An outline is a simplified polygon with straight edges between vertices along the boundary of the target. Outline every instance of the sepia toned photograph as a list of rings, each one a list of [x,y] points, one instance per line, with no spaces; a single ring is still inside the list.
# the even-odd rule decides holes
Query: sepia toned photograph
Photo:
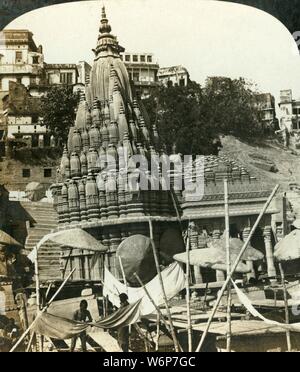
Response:
[[[63,353],[99,353],[102,367],[195,367],[199,366],[199,353],[250,352],[300,352],[300,26],[295,7],[300,0],[285,0],[285,6],[276,1],[166,0],[106,0],[58,1],[0,0],[0,352]]]

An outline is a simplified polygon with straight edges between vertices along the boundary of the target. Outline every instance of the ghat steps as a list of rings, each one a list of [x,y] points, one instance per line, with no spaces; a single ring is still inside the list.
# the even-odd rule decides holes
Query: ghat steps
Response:
[[[47,234],[57,227],[58,223],[58,217],[56,212],[53,207],[52,203],[42,202],[28,202],[23,201],[22,205],[35,221],[34,225],[29,227],[25,247],[25,253],[28,254],[32,251],[38,242]],[[40,281],[60,279],[61,275],[60,268],[60,247],[51,242],[45,242],[39,250],[38,256]]]

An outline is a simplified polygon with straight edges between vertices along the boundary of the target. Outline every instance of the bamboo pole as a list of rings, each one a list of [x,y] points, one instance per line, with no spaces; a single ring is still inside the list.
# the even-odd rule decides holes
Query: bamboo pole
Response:
[[[51,281],[47,289],[45,296],[45,300],[47,300],[47,298],[52,288],[53,281],[52,283]]]
[[[34,326],[38,319],[48,308],[55,299],[65,285],[69,279],[73,274],[75,270],[75,267],[68,275],[61,285],[49,301],[46,306],[42,309],[38,315],[27,329],[22,335],[15,345],[12,348],[9,352],[14,352],[15,350],[21,343],[30,331]]]
[[[165,305],[170,326],[171,333],[175,348],[175,352],[179,352],[179,344],[176,335],[173,323],[167,297],[166,294],[159,264],[158,256],[154,240],[153,231],[153,225],[151,219],[149,219],[150,237],[156,267],[159,280],[162,292]]]
[[[231,269],[230,275],[228,275],[219,293],[213,309],[207,323],[207,326],[201,338],[197,348],[196,353],[200,351],[202,347],[209,330],[211,324],[220,303],[223,295],[227,287],[229,282],[237,267],[251,240],[253,235],[257,228],[264,214],[267,210],[270,204],[273,199],[279,188],[279,185],[276,185],[271,194],[266,202],[251,231],[241,251]]]
[[[227,278],[230,274],[231,265],[230,258],[230,226],[229,203],[228,180],[226,177],[224,180],[224,191],[225,213],[225,227],[226,249],[226,256],[227,274]],[[226,339],[227,352],[231,352],[231,301],[232,303],[231,294],[231,282],[230,280],[227,289],[228,294],[227,305],[227,325],[228,327]]]
[[[26,349],[26,352],[29,352],[31,348],[34,338],[35,334],[35,332],[32,332],[28,345]]]
[[[128,287],[125,273],[122,261],[122,259],[119,255],[118,257],[120,266],[123,279],[124,284],[126,288],[126,292],[128,296]]]
[[[283,268],[281,263],[279,263],[279,266],[281,278],[283,289],[284,295],[285,313],[285,320],[286,324],[288,324],[290,323],[289,314],[288,301],[286,284],[285,283],[285,276]],[[286,333],[287,342],[287,346],[288,352],[290,352],[292,351],[291,338],[291,334],[289,330],[287,330]]]
[[[176,214],[177,218],[181,231],[183,231],[181,218],[175,198],[174,193],[175,195],[174,190],[172,186],[170,186],[170,192],[172,201]]]
[[[165,325],[167,330],[171,333],[171,327],[166,320],[164,316],[159,308],[154,301],[146,287],[143,283],[139,276],[135,273],[134,274],[134,275],[137,280],[142,288],[144,289],[145,293],[153,305],[157,312],[157,314],[159,314],[161,319]],[[174,347],[176,351],[176,344],[173,338]],[[176,340],[177,342],[177,339]]]
[[[158,312],[157,315],[157,319],[156,323],[157,321],[156,328],[156,336],[155,345],[156,343],[155,351],[158,351],[159,350],[159,346],[160,330],[160,316]]]
[[[36,246],[36,254],[34,262],[35,268],[36,296],[36,317],[39,317],[40,310],[41,306],[40,291],[39,269],[38,264],[38,249]],[[38,351],[42,352],[42,342],[41,335],[36,334],[36,339]]]
[[[192,324],[191,319],[190,298],[190,243],[189,230],[187,235],[186,250],[187,259],[186,264],[186,301],[187,311],[188,331],[188,352],[192,352]]]
[[[285,282],[285,274],[281,263],[280,261],[279,265],[281,280],[283,288],[284,295],[285,315],[285,320],[286,324],[290,324],[289,312],[288,303],[287,290]],[[286,330],[287,348],[289,353],[290,352],[292,351],[291,337],[291,334],[289,330]],[[278,239],[277,234],[275,229],[273,227],[273,233],[275,240],[276,243],[278,243]],[[283,230],[284,236],[285,236],[287,232],[287,230]],[[276,292],[275,294],[275,300],[276,298]],[[286,214],[285,217],[286,219]]]

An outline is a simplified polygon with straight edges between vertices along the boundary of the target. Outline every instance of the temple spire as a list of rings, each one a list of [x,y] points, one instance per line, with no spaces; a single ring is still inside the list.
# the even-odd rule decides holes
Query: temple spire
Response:
[[[97,45],[95,51],[96,59],[100,57],[105,57],[108,55],[115,57],[120,57],[120,52],[124,52],[125,49],[119,45],[116,37],[111,34],[111,29],[112,30],[106,15],[105,7],[103,5],[102,9],[102,13],[100,23],[98,39]]]
[[[100,29],[99,28],[100,33],[110,33],[111,31],[111,27],[106,16],[105,6],[103,6],[102,9],[102,13]]]

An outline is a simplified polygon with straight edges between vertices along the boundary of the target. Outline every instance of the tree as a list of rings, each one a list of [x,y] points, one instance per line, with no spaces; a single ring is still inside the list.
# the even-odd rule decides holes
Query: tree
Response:
[[[74,122],[76,115],[75,110],[78,104],[79,99],[78,94],[73,93],[73,88],[68,86],[53,86],[48,92],[42,99],[41,110],[41,115],[43,119],[42,125],[46,126],[50,133],[54,135],[61,143],[65,143],[67,141],[69,129]]]
[[[177,151],[184,154],[200,154],[210,152],[209,148],[214,134],[203,119],[202,108],[202,103],[203,99],[201,86],[197,83],[191,82],[188,86],[184,87],[179,86],[165,87],[159,87],[155,93],[146,100],[143,101],[149,115],[151,122],[156,122],[162,142],[166,145],[168,153],[172,153],[175,146]]]
[[[232,79],[224,77],[212,77],[207,79],[205,87],[203,91],[203,105],[204,115],[210,127],[213,127],[216,135],[233,135],[242,139],[247,139],[261,134],[262,129],[260,121],[260,113],[258,103],[258,92],[256,92],[252,84],[248,83],[242,78],[232,80]]]
[[[249,136],[255,136],[261,133],[261,127],[259,121],[259,112],[257,104],[257,95],[253,88],[242,79],[234,79],[219,77],[208,78],[203,88],[195,82],[191,82],[185,87],[178,86],[166,87],[159,87],[148,99],[143,101],[149,115],[151,123],[156,121],[162,141],[166,144],[168,153],[171,153],[175,145],[178,152],[191,155],[210,154],[215,152],[215,140],[218,136],[231,134],[243,138],[249,138]]]

